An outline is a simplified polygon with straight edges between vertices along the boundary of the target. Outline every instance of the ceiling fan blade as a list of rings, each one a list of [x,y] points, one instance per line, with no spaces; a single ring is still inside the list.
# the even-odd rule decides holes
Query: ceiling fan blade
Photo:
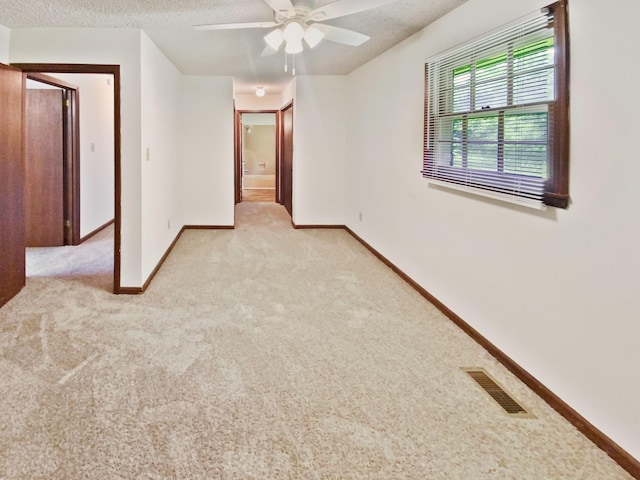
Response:
[[[294,6],[290,0],[264,0],[274,11],[276,13],[288,18],[296,17],[296,12]]]
[[[320,23],[311,24],[325,34],[324,39],[334,42],[351,46],[360,46],[371,38],[366,35],[354,31]]]
[[[397,0],[337,0],[337,1],[316,9],[309,14],[309,18],[314,21],[322,21],[349,15],[376,8],[393,2]]]
[[[199,30],[219,30],[240,29],[263,28],[269,28],[277,26],[279,24],[273,21],[268,22],[257,22],[237,23],[215,24],[196,25],[192,28]]]

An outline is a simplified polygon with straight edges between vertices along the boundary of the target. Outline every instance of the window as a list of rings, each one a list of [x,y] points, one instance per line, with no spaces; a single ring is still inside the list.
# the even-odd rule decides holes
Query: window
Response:
[[[545,204],[566,209],[569,201],[568,188],[568,37],[566,0],[560,0],[513,26],[504,29],[428,61],[426,67],[424,176],[432,182],[467,189],[534,206]]]

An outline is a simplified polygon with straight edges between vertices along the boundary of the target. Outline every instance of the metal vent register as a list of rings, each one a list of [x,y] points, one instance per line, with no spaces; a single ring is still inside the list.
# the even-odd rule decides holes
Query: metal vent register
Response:
[[[495,401],[510,415],[530,417],[533,416],[506,392],[496,381],[489,376],[487,372],[482,369],[466,369],[465,367],[464,371]]]

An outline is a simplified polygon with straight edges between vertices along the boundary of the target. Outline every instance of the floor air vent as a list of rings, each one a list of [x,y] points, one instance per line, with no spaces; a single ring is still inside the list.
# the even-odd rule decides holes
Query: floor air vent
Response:
[[[489,376],[487,372],[482,369],[463,369],[468,375],[506,411],[510,415],[529,417],[532,416],[515,400],[494,380]]]

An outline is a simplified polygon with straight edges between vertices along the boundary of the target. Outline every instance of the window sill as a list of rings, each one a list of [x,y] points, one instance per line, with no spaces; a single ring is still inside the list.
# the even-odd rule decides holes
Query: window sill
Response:
[[[540,201],[514,196],[466,186],[427,178],[427,182],[431,185],[448,189],[459,191],[493,199],[537,210],[543,211],[547,210],[547,206]]]

